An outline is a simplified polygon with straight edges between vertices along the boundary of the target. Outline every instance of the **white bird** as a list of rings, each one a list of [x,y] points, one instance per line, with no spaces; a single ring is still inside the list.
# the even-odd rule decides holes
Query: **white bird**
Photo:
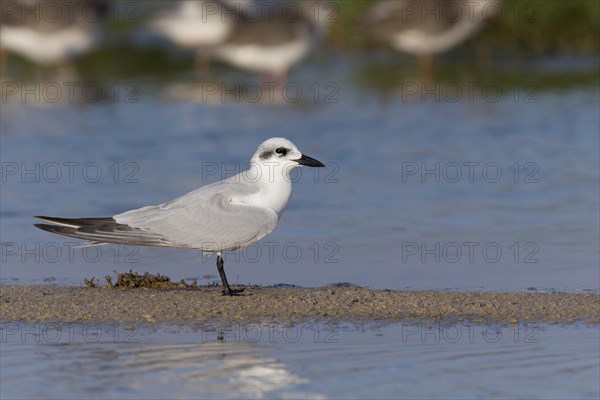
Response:
[[[373,35],[389,42],[396,50],[416,55],[420,74],[430,79],[434,54],[445,52],[466,40],[478,32],[488,18],[495,16],[499,9],[500,0],[481,0],[477,1],[459,0],[380,0],[369,10],[363,23],[364,28]]]
[[[298,166],[325,167],[323,163],[302,154],[292,142],[283,138],[271,138],[261,144],[251,159],[249,169],[229,178],[200,188],[164,204],[143,207],[105,218],[61,218],[41,216],[35,217],[54,224],[34,224],[39,228],[46,231],[87,240],[92,244],[117,243],[132,245],[194,249],[217,254],[217,266],[222,282],[224,295],[234,295],[238,293],[230,288],[224,271],[222,253],[226,251],[236,251],[250,246],[271,232],[276,226],[290,198],[292,190],[291,171]]]
[[[287,75],[292,66],[301,61],[310,51],[313,46],[324,34],[326,20],[333,13],[327,8],[333,8],[331,3],[304,0],[300,1],[287,0],[282,2],[256,2],[259,9],[258,16],[250,15],[242,12],[238,13],[238,20],[231,33],[223,43],[215,49],[215,56],[226,62],[243,69],[261,73],[261,84],[270,79],[283,84],[287,83]],[[288,10],[292,10],[292,15],[287,15]]]
[[[215,48],[224,42],[232,31],[237,15],[234,9],[229,7],[227,2],[211,0],[183,0],[175,3],[175,9],[161,12],[150,21],[149,28],[157,33],[170,39],[178,47],[196,50],[196,58],[195,67],[198,74],[207,69],[209,64],[208,60]]]
[[[151,28],[171,39],[174,43],[182,47],[196,48],[215,46],[224,41],[232,27],[233,20],[229,22],[223,9],[223,5],[217,1],[197,0],[185,0],[179,2],[176,6],[175,10],[165,11],[158,15],[150,21]]]
[[[46,66],[54,66],[63,64],[91,50],[100,43],[104,32],[104,24],[107,13],[107,2],[103,0],[85,0],[48,2],[37,0],[16,0],[9,2],[3,2],[0,13],[2,21],[0,28],[0,50],[14,52],[38,64]]]

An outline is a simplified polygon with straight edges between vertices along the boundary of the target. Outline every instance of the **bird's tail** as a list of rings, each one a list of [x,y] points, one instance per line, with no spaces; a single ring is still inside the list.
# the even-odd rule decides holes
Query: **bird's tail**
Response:
[[[42,216],[35,216],[37,218],[53,224],[33,224],[38,228],[53,233],[85,240],[88,241],[85,245],[94,245],[98,244],[111,243],[146,246],[163,246],[168,245],[162,236],[155,233],[126,225],[117,223],[114,218],[110,217],[100,218],[62,218]]]

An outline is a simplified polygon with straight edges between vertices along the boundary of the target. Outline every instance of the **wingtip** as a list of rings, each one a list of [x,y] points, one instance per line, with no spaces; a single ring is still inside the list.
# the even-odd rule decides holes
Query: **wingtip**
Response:
[[[58,217],[40,216],[35,216],[35,218],[39,219],[45,222],[47,222],[56,226],[62,226],[78,228],[82,225],[81,220],[76,219],[62,218]]]
[[[37,223],[39,224],[33,224],[36,228],[49,232],[55,232],[57,227],[59,226],[54,225],[42,224]]]
[[[47,222],[55,224],[57,223],[54,220],[53,222],[53,217],[39,215],[35,215],[34,218]]]
[[[45,221],[52,222],[53,217],[46,216],[40,215],[35,215],[34,218],[39,219]]]

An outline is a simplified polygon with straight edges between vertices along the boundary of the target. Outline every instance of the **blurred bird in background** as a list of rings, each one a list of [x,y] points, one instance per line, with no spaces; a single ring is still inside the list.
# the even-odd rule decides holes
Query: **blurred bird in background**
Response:
[[[307,55],[316,41],[323,36],[326,16],[328,16],[327,3],[319,1],[289,1],[273,2],[254,2],[255,7],[245,7],[245,11],[240,13],[240,21],[235,24],[233,31],[226,41],[215,50],[215,55],[220,59],[242,69],[261,73],[261,83],[269,80],[285,84],[289,70]]]
[[[74,61],[78,57],[90,51],[100,44],[104,34],[104,22],[107,12],[107,2],[99,0],[60,1],[21,0],[2,0],[0,4],[1,21],[0,32],[0,50],[2,54],[2,71],[6,71],[8,60],[8,51],[19,55],[30,61],[43,67],[65,67]]]
[[[474,35],[480,30],[487,18],[498,16],[500,0],[481,0],[475,1],[453,0],[380,0],[368,12],[362,23],[362,28],[371,35],[387,42],[396,50],[415,55],[417,59],[418,76],[423,80],[431,80],[433,73],[433,58],[435,54],[446,52]]]
[[[207,74],[210,63],[210,58],[215,49],[224,42],[233,31],[235,20],[239,17],[233,5],[225,1],[201,0],[181,0],[165,2],[172,7],[167,10],[159,11],[150,21],[148,25],[150,29],[156,33],[165,37],[178,47],[196,51],[195,69],[198,76]]]

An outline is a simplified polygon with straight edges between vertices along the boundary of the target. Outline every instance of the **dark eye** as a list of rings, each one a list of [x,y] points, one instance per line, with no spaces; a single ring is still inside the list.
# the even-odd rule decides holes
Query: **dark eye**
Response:
[[[287,153],[287,149],[280,147],[275,150],[275,153],[281,155],[285,155]]]

